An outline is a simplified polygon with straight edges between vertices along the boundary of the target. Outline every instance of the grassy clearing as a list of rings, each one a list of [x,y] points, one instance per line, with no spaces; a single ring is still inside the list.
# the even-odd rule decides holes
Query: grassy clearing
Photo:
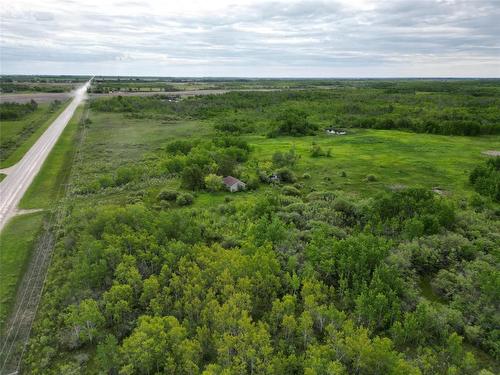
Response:
[[[343,190],[367,196],[395,185],[418,186],[430,188],[437,186],[452,193],[472,190],[467,184],[469,171],[484,157],[480,152],[500,142],[500,136],[471,137],[445,136],[382,130],[356,130],[345,136],[331,136],[325,135],[295,138],[287,137],[270,139],[260,136],[252,136],[246,138],[254,147],[254,155],[259,161],[270,160],[275,151],[287,151],[294,147],[300,158],[295,169],[299,177],[306,172],[311,175],[311,179],[303,181],[308,186],[314,186],[323,190]],[[326,151],[330,148],[332,156],[312,158],[310,152],[313,141]],[[371,182],[364,181],[369,174],[376,175],[376,181]],[[342,171],[346,173],[346,177],[340,177]]]
[[[20,281],[28,262],[34,242],[39,231],[43,216],[41,211],[36,213],[14,217],[4,228],[0,234],[0,330],[2,329],[15,297],[17,287]]]
[[[84,107],[79,107],[46,160],[40,171],[33,182],[28,189],[20,203],[20,208],[26,209],[37,208],[48,208],[59,198],[62,191],[61,187],[68,178],[75,149],[75,143],[78,133],[78,126],[83,115],[84,111]]]
[[[60,105],[56,111],[50,111],[51,104],[40,104],[37,110],[22,120],[14,121],[2,121],[0,124],[0,131],[2,144],[15,139],[15,147],[7,149],[2,156],[0,162],[0,168],[5,168],[13,165],[18,162],[48,127],[59,115],[66,107],[69,103],[69,100]],[[25,130],[29,128],[34,129],[33,132]]]
[[[500,136],[463,137],[422,134],[399,131],[358,129],[344,136],[332,136],[324,134],[306,137],[287,137],[269,138],[259,135],[242,136],[254,147],[250,158],[263,162],[272,160],[272,155],[277,151],[285,152],[294,147],[300,158],[293,169],[306,191],[315,190],[342,190],[360,198],[365,198],[399,185],[430,188],[438,187],[454,195],[469,194],[472,190],[468,183],[468,173],[479,161],[485,158],[481,151],[490,149],[500,141]],[[112,175],[118,167],[144,161],[149,152],[153,152],[170,140],[192,138],[208,138],[214,132],[208,123],[201,121],[187,121],[167,122],[156,119],[128,118],[121,114],[92,112],[90,116],[92,121],[83,148],[84,160],[78,167],[78,185],[99,179],[104,174]],[[176,178],[151,181],[133,186],[103,190],[91,198],[104,203],[130,203],[130,191],[149,191],[150,198],[154,199],[155,193],[162,188],[180,189],[180,181]],[[197,192],[194,207],[206,207],[215,204],[223,204],[227,195],[238,201],[254,199],[270,190],[280,188],[262,184],[256,191],[234,194],[223,192],[215,193]],[[311,149],[313,141],[325,151],[331,150],[331,157],[311,157]],[[366,182],[367,175],[376,175],[376,181]],[[303,173],[308,173],[311,179],[302,179]],[[340,176],[343,170],[347,177]]]
[[[143,160],[148,153],[156,150],[166,142],[174,139],[188,137],[201,137],[207,134],[210,130],[207,124],[193,121],[168,122],[155,119],[130,119],[118,114],[106,114],[91,112],[89,116],[91,120],[82,151],[85,156],[83,164],[78,166],[76,182],[90,181],[103,174],[112,173],[120,166],[131,162]]]

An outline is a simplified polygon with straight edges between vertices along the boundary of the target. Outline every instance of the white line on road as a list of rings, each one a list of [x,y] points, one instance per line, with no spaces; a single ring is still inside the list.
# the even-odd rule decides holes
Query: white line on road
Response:
[[[64,111],[60,114],[18,163],[9,168],[9,173],[0,184],[0,232],[9,219],[15,214],[17,206],[26,191],[41,168],[44,162],[66,126],[71,119],[76,109],[85,98],[88,86],[92,79],[74,93],[74,98]]]

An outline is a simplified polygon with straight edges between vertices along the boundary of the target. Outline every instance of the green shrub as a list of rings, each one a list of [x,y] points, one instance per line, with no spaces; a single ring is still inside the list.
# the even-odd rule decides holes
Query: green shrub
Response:
[[[500,203],[500,157],[496,157],[487,160],[484,164],[476,166],[469,175],[469,181],[473,186],[475,191],[482,195],[489,197],[495,201]]]
[[[193,203],[194,199],[193,195],[188,193],[181,193],[177,196],[176,200],[176,204],[177,204],[180,206],[185,206],[190,205]]]
[[[322,156],[330,157],[331,155],[331,149],[329,149],[326,151],[323,150],[319,144],[313,143],[311,149],[310,154],[311,152],[311,157],[315,158],[318,157],[324,157]]]
[[[297,136],[312,135],[317,131],[318,127],[314,124],[308,121],[306,112],[292,108],[286,108],[280,112],[276,119],[276,130],[279,135],[286,135]]]
[[[205,186],[208,191],[212,192],[216,192],[222,190],[223,186],[223,179],[222,177],[215,174],[208,174],[204,179]]]
[[[114,185],[114,181],[112,177],[109,175],[103,175],[98,179],[99,185],[102,187],[100,188],[105,188],[110,187]]]
[[[124,185],[128,183],[138,179],[140,175],[140,171],[138,168],[125,166],[117,169],[115,179],[115,184],[119,186]]]
[[[158,195],[157,194],[157,199],[161,201],[175,201],[179,195],[179,192],[175,190],[167,189],[160,191]]]
[[[370,174],[366,176],[365,181],[369,182],[373,182],[377,181],[377,177],[375,175],[371,174]]]
[[[295,196],[299,196],[301,195],[300,190],[293,186],[284,186],[281,190],[284,195]]]
[[[290,169],[286,168],[280,168],[276,173],[282,183],[283,182],[287,183],[292,183],[296,181],[296,179],[295,175]]]

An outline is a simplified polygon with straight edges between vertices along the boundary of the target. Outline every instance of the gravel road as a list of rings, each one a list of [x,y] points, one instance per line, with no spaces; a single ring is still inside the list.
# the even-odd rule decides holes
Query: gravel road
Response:
[[[0,232],[8,220],[15,214],[17,206],[26,191],[41,168],[45,160],[60,136],[65,127],[72,117],[76,109],[85,98],[89,81],[84,85],[73,93],[74,97],[71,102],[42,135],[18,163],[11,167],[0,171],[8,175],[0,183]]]

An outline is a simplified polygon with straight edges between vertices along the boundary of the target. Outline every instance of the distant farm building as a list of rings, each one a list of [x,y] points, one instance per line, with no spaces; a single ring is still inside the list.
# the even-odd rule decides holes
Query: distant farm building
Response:
[[[230,176],[228,176],[223,179],[224,186],[225,185],[231,192],[235,192],[246,189],[246,184],[238,179],[234,177]]]
[[[346,131],[332,128],[327,128],[326,131],[327,134],[336,135],[344,135],[348,133]]]

